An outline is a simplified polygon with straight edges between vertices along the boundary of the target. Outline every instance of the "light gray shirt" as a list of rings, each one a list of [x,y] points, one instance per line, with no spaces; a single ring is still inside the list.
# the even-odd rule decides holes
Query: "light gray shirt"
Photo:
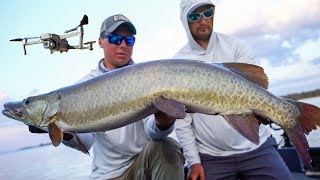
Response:
[[[175,130],[178,140],[183,147],[184,153],[189,165],[200,163],[199,153],[215,156],[227,156],[251,151],[257,149],[271,134],[265,126],[266,125],[260,125],[259,133],[260,139],[260,144],[256,145],[249,141],[230,126],[222,116],[217,116],[195,113],[193,114],[188,114],[187,118],[182,120],[177,120],[175,124]],[[196,4],[203,3],[211,3],[211,0],[199,0],[195,1],[187,0],[181,0],[181,12],[180,16],[188,38],[188,42],[173,58],[186,59],[194,59],[212,63],[235,62],[249,63],[253,64],[255,63],[254,56],[251,50],[240,41],[230,36],[214,32],[211,35],[207,49],[204,49],[196,43],[192,36],[188,26],[187,18],[187,14]]]

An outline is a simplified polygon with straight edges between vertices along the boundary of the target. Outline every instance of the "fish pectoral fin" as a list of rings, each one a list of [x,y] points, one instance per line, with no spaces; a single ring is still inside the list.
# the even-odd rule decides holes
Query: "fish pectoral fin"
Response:
[[[184,105],[176,101],[164,98],[165,97],[157,97],[153,103],[153,104],[158,110],[164,113],[169,116],[173,117],[177,119],[183,119],[187,116],[186,109]]]
[[[224,117],[230,125],[242,135],[250,141],[258,145],[260,141],[259,136],[259,122],[255,117],[253,114],[248,114],[244,115],[224,115]]]
[[[55,122],[51,122],[50,124],[49,122],[48,128],[49,132],[49,136],[53,145],[56,147],[59,146],[59,145],[63,139],[63,133],[61,129]]]

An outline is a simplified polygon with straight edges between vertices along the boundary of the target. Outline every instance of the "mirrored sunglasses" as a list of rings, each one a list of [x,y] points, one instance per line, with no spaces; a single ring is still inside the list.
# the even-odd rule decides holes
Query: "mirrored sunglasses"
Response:
[[[104,34],[100,36],[103,38],[108,38],[108,41],[110,44],[119,45],[121,44],[124,39],[126,44],[128,46],[133,46],[135,42],[135,37],[133,36],[126,36],[126,37],[118,35],[108,34]]]
[[[196,22],[200,20],[201,16],[201,15],[206,19],[213,17],[214,13],[214,7],[212,7],[202,12],[192,13],[187,16],[189,22]]]

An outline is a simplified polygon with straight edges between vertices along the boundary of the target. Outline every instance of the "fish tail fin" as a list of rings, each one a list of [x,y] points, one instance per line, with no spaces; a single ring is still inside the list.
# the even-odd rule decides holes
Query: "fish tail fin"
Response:
[[[316,106],[306,103],[300,102],[296,102],[297,105],[300,111],[300,125],[302,129],[305,134],[309,134],[310,131],[317,129],[317,125],[319,128],[320,124],[320,108]]]
[[[313,170],[312,165],[312,160],[308,150],[309,150],[309,145],[305,135],[300,125],[298,125],[294,127],[296,128],[288,129],[284,129],[284,130],[288,136],[291,142],[295,148],[297,150],[300,157],[309,170]]]
[[[317,126],[320,126],[320,108],[316,106],[307,103],[295,101],[296,100],[286,99],[289,101],[294,104],[299,108],[300,114],[298,121],[299,123],[292,129],[284,129],[289,138],[291,142],[298,152],[301,158],[304,162],[308,169],[312,170],[312,160],[308,151],[309,147],[305,134],[309,134],[310,131],[317,129]]]

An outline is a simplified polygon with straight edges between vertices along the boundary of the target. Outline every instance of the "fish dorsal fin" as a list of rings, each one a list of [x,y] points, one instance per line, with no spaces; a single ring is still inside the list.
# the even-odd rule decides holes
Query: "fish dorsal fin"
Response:
[[[258,145],[260,141],[259,136],[259,122],[255,117],[253,114],[247,114],[245,115],[224,115],[224,117],[230,125],[242,135],[250,141],[257,145]]]
[[[235,73],[258,85],[266,89],[268,89],[268,86],[269,84],[267,75],[265,73],[263,68],[259,66],[251,64],[243,63],[222,63],[222,65],[230,70]]]

